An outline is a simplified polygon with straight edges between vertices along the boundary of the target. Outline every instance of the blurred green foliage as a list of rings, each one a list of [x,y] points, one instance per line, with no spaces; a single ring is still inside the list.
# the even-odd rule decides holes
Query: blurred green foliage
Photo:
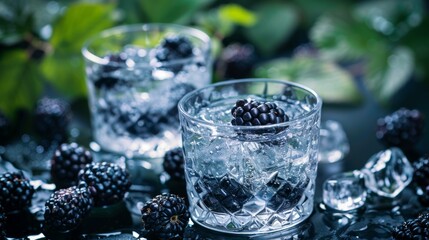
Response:
[[[228,1],[224,0],[159,0],[155,1],[141,0],[92,0],[82,1],[58,0],[54,1],[34,0],[2,0],[0,4],[0,99],[0,109],[12,117],[17,109],[31,109],[42,94],[62,95],[70,100],[86,96],[86,87],[84,79],[84,63],[80,51],[85,40],[104,29],[117,25],[156,22],[175,23],[195,26],[207,32],[212,38],[214,57],[218,56],[224,45],[237,41],[252,43],[260,56],[260,66],[255,72],[255,76],[282,78],[310,85],[319,91],[327,102],[358,102],[360,97],[353,79],[355,75],[339,67],[345,62],[362,63],[365,84],[381,102],[386,102],[412,77],[428,80],[429,76],[429,32],[429,22],[423,0],[381,0],[360,2],[349,0],[327,0],[322,2],[307,0]],[[316,57],[291,55],[293,48],[308,42],[314,44],[320,54]]]

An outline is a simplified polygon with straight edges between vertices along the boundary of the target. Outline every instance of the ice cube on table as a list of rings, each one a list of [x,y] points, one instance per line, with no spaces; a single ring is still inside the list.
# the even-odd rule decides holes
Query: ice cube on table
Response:
[[[362,171],[365,177],[365,184],[368,189],[377,194],[384,197],[393,198],[400,194],[405,187],[409,185],[412,180],[413,172],[413,168],[403,153],[399,148],[391,148],[380,152],[379,152],[371,157],[365,165]]]
[[[323,187],[323,202],[328,206],[333,209],[341,211],[348,211],[353,210],[359,208],[365,204],[367,193],[366,191],[364,175],[359,171],[355,170],[356,171],[341,173],[333,176],[329,178],[324,182]]]
[[[345,155],[349,153],[349,145],[347,137],[340,123],[332,120],[328,120],[321,123],[320,130],[319,150],[318,157],[319,161],[324,162],[335,162],[343,159]]]

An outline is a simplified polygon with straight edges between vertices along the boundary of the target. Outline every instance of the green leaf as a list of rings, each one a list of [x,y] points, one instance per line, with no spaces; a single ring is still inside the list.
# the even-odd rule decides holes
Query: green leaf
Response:
[[[86,95],[86,85],[84,76],[84,62],[82,56],[78,53],[72,54],[66,53],[62,53],[58,52],[47,56],[48,57],[44,58],[41,66],[42,71],[46,79],[60,92],[65,96],[71,98],[78,97]]]
[[[3,53],[0,57],[0,67],[1,71],[0,80],[1,84],[0,91],[0,109],[6,113],[10,117],[14,116],[14,111],[18,109],[32,109],[32,108],[42,92],[42,79],[39,73],[37,64],[29,60],[29,58],[26,52],[22,50],[16,50]]]
[[[264,54],[272,54],[282,43],[286,41],[298,24],[298,16],[296,10],[292,7],[290,5],[278,2],[270,2],[265,4],[257,5],[256,8],[255,13],[258,20],[252,27],[245,29],[245,34],[250,41]]]
[[[140,4],[142,11],[147,17],[150,22],[154,22],[169,23],[173,22],[185,24],[189,22],[195,12],[212,1],[213,0],[173,0],[175,1],[167,0],[158,0],[154,1],[150,0],[140,0]]]
[[[386,103],[410,78],[414,69],[414,57],[412,53],[408,48],[398,47],[392,53],[386,52],[383,54],[375,56],[369,60],[365,78],[368,87],[377,97],[382,103]]]
[[[264,78],[281,79],[302,84],[315,90],[322,98],[325,102],[332,103],[357,103],[362,99],[356,85],[351,75],[347,72],[338,67],[335,63],[328,61],[309,57],[301,56],[291,59],[281,58],[266,63],[256,69],[255,73],[256,77]]]
[[[256,20],[256,16],[250,11],[249,11],[241,6],[236,4],[226,4],[228,5],[224,5],[219,8],[219,15],[220,19],[223,19],[235,24],[245,26],[251,26],[255,24]]]
[[[63,16],[59,18],[53,27],[53,34],[50,40],[51,44],[57,51],[70,52],[79,52],[85,42],[88,38],[113,25],[112,15],[113,5],[107,4],[85,3],[74,3],[69,6]]]
[[[356,21],[348,16],[343,17],[337,16],[329,16],[325,15],[320,18],[310,30],[310,38],[320,50],[321,54],[325,57],[336,60],[353,59],[357,59],[366,56],[368,52],[376,52],[383,51],[386,46],[385,40],[374,30],[364,23]]]

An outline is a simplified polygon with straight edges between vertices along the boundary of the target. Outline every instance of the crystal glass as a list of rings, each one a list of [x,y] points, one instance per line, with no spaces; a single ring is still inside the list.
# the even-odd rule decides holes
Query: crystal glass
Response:
[[[103,32],[88,41],[82,50],[86,63],[87,84],[89,95],[89,104],[91,113],[93,134],[96,142],[106,151],[134,157],[151,158],[161,158],[167,150],[181,145],[177,105],[179,101],[186,93],[210,83],[211,79],[211,68],[210,39],[206,34],[199,30],[193,28],[169,24],[146,24],[116,27]],[[161,47],[166,38],[187,38],[191,44],[190,55],[183,57],[177,54],[172,57],[172,50]],[[170,44],[174,51],[183,51],[183,45],[173,43]]]
[[[194,222],[211,229],[231,233],[250,234],[275,231],[289,228],[305,220],[312,212],[317,163],[318,144],[320,129],[320,113],[322,102],[318,95],[312,90],[300,85],[283,81],[264,79],[246,79],[219,83],[188,93],[179,103],[179,114],[181,123],[183,147],[185,158],[185,171],[191,216]],[[254,99],[260,102],[273,102],[285,111],[291,120],[282,123],[260,126],[234,126],[230,123],[232,118],[231,109],[238,99]]]

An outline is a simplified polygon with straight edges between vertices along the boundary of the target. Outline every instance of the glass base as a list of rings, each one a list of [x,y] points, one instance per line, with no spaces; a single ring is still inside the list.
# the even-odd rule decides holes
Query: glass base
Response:
[[[191,216],[192,221],[197,224],[197,225],[208,229],[216,232],[229,234],[236,235],[244,235],[265,234],[274,233],[282,231],[292,231],[302,223],[310,217],[313,211],[313,207],[310,212],[306,215],[301,216],[299,219],[293,221],[285,225],[273,227],[270,227],[266,226],[260,229],[249,230],[239,231],[233,231],[229,230],[226,228],[217,228],[211,225],[209,225],[203,222],[198,221],[197,219]]]
[[[232,214],[216,213],[208,210],[204,210],[198,206],[198,204],[190,209],[192,221],[201,226],[211,230],[224,233],[242,235],[248,235],[266,233],[270,233],[292,229],[310,217],[314,208],[313,203],[313,199],[311,198],[304,197],[304,201],[288,211],[282,212],[276,212],[266,209],[253,216],[249,215]]]

